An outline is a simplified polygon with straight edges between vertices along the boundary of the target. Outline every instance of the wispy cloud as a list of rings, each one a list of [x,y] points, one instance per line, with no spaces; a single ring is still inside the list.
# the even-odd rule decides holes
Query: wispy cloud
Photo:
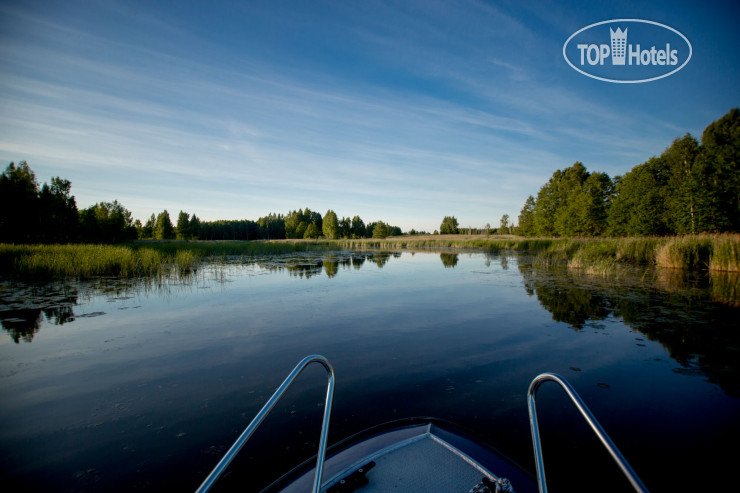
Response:
[[[469,224],[495,223],[504,212],[514,217],[528,194],[536,192],[554,170],[581,159],[591,168],[620,174],[669,143],[676,130],[666,119],[629,100],[636,92],[608,88],[597,94],[587,86],[574,87],[552,71],[560,57],[556,25],[541,31],[545,17],[528,24],[527,18],[480,1],[343,4],[299,3],[284,13],[265,3],[215,7],[213,12],[175,12],[163,18],[155,8],[132,11],[126,4],[96,5],[91,14],[73,3],[57,11],[3,6],[5,31],[0,34],[0,157],[10,160],[28,159],[42,180],[56,174],[70,178],[80,205],[118,198],[141,219],[163,208],[193,212],[206,219],[257,216],[301,207],[334,208],[340,214],[386,219],[407,228],[434,229],[442,215],[455,214]],[[204,28],[216,20],[224,24],[210,31]],[[28,36],[15,35],[26,28]]]

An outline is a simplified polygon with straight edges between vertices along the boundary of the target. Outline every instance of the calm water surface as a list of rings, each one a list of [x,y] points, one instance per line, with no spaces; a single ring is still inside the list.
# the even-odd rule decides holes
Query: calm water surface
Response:
[[[330,438],[333,442],[370,426],[395,419],[421,415],[448,419],[473,430],[532,471],[533,465],[525,394],[531,378],[545,370],[562,374],[573,384],[650,489],[657,492],[699,484],[705,489],[720,488],[734,477],[734,449],[740,436],[739,308],[712,301],[712,285],[659,272],[628,272],[608,281],[563,270],[536,269],[526,256],[493,256],[476,253],[337,253],[264,258],[258,262],[209,264],[187,279],[125,283],[105,279],[90,283],[23,285],[7,281],[0,285],[0,469],[5,491],[114,491],[194,490],[294,365],[307,353],[325,354],[334,365],[337,377]],[[308,368],[240,455],[221,489],[257,490],[316,451],[325,381],[323,368]],[[626,486],[560,392],[546,384],[538,398],[548,476],[553,491],[624,491]]]

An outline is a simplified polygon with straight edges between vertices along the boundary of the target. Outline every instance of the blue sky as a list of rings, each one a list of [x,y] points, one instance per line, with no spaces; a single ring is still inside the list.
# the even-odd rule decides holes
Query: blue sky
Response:
[[[117,198],[140,220],[167,208],[173,218],[182,209],[203,219],[249,219],[306,207],[323,213],[331,207],[340,217],[360,215],[366,222],[384,220],[402,228],[433,231],[447,214],[456,216],[461,226],[497,225],[503,213],[515,219],[528,195],[535,194],[555,171],[581,160],[589,170],[619,175],[662,151],[676,138],[688,132],[699,138],[705,126],[740,104],[740,47],[736,32],[740,6],[734,2],[671,2],[297,1],[104,1],[22,2],[2,0],[0,4],[0,164],[27,160],[41,183],[57,175],[71,180],[79,208]],[[588,78],[569,67],[561,53],[568,36],[592,23],[615,18],[647,19],[674,27],[692,41],[693,57],[684,69],[666,78],[643,84],[612,84]]]

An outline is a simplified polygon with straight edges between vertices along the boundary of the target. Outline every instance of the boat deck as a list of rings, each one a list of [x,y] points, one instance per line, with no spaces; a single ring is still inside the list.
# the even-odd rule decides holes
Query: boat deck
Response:
[[[428,434],[386,453],[375,459],[376,466],[369,470],[365,475],[369,483],[358,491],[367,492],[409,491],[442,492],[468,491],[485,476],[490,478],[489,473],[483,471],[479,466],[464,458],[459,452],[432,435]],[[461,491],[461,485],[467,486]]]
[[[516,493],[536,491],[536,484],[531,477],[491,450],[456,433],[451,432],[427,421],[426,423],[394,428],[357,441],[350,446],[342,447],[340,452],[326,458],[321,492],[340,493],[355,491],[365,493],[399,491],[422,491],[426,493],[467,493],[485,478],[495,482],[500,476],[509,479]],[[307,461],[308,467],[299,478],[284,478],[266,491],[297,492],[310,491],[314,472],[312,461]]]

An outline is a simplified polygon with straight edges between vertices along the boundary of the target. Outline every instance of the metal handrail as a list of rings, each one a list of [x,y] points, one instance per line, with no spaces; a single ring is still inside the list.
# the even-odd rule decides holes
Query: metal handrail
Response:
[[[228,466],[243,446],[295,379],[310,363],[318,362],[325,368],[328,374],[327,390],[317,460],[313,489],[313,493],[319,493],[322,479],[331,409],[333,397],[334,381],[334,369],[324,356],[316,355],[311,355],[304,358],[293,370],[283,382],[231,447],[196,491],[196,493],[202,493],[208,491]]]
[[[622,471],[636,491],[647,493],[647,489],[604,430],[571,385],[563,378],[556,374],[550,373],[544,373],[536,377],[531,383],[527,395],[528,405],[539,488],[540,493],[546,493],[547,491],[539,430],[537,419],[535,397],[537,391],[542,384],[547,381],[552,381],[557,383],[563,388]]]

